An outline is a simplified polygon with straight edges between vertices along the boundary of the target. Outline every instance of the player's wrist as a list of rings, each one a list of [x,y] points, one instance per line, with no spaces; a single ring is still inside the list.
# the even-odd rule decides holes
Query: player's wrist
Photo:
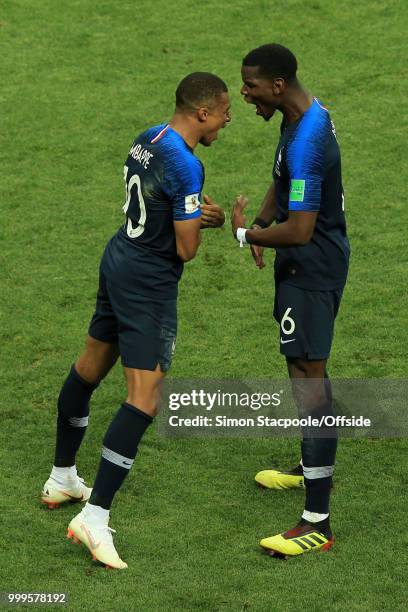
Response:
[[[246,235],[248,228],[238,227],[236,231],[236,238],[240,245],[240,247],[243,247],[245,245],[243,244],[247,244]]]
[[[269,225],[268,223],[261,218],[260,217],[256,217],[252,223],[251,226],[252,229],[264,229],[268,227]]]

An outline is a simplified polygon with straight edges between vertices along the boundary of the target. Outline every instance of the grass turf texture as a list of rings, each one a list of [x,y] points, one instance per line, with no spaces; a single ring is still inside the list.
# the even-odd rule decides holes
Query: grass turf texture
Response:
[[[132,610],[401,610],[406,602],[406,441],[347,441],[340,444],[332,511],[337,543],[333,551],[280,563],[261,554],[258,539],[294,525],[303,504],[303,493],[260,493],[251,481],[255,472],[269,465],[291,466],[299,454],[298,440],[164,440],[153,429],[147,434],[134,470],[117,499],[112,518],[118,550],[131,567],[124,573],[112,573],[93,566],[87,553],[65,541],[65,528],[76,509],[70,507],[51,513],[38,506],[37,496],[52,461],[55,401],[62,380],[82,346],[95,295],[98,261],[106,240],[122,222],[122,165],[133,137],[145,127],[166,120],[172,112],[175,85],[188,71],[213,70],[231,86],[233,120],[210,150],[197,149],[208,171],[205,190],[227,208],[240,191],[250,196],[249,218],[253,215],[268,185],[279,120],[266,125],[239,98],[241,59],[250,48],[274,40],[290,46],[299,58],[299,78],[328,106],[335,122],[342,149],[347,216],[353,251],[351,273],[338,320],[330,371],[333,377],[405,377],[408,327],[404,305],[407,260],[404,236],[408,215],[403,197],[404,117],[401,112],[406,69],[402,57],[407,9],[400,1],[334,2],[251,2],[242,0],[222,6],[212,0],[204,5],[183,0],[176,3],[92,2],[3,1],[0,20],[2,69],[1,318],[1,503],[2,535],[1,590],[69,592],[71,609]],[[180,290],[178,348],[172,371],[173,377],[285,377],[284,363],[278,352],[278,331],[272,317],[271,253],[265,271],[257,272],[246,251],[237,249],[228,229],[205,233],[199,256],[187,266]],[[123,377],[118,367],[95,395],[89,432],[79,457],[81,473],[91,481],[96,471],[104,429],[123,397]]]

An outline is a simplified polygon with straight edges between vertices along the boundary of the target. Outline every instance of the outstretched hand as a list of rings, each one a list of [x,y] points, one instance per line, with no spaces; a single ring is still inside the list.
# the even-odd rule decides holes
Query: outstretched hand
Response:
[[[246,218],[243,213],[244,210],[248,202],[248,198],[242,195],[237,197],[233,207],[231,217],[232,231],[235,238],[236,236],[236,232],[239,227],[245,227],[246,223]]]

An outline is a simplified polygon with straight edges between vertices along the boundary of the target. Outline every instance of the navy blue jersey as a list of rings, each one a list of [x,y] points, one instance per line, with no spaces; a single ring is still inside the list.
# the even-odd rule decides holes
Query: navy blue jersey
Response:
[[[276,151],[273,175],[276,189],[275,196],[277,211],[277,223],[286,222],[289,211],[312,211],[319,212],[311,241],[305,246],[276,249],[275,270],[275,277],[277,281],[310,290],[332,290],[344,287],[348,271],[349,249],[344,212],[344,197],[342,184],[340,150],[336,138],[334,125],[327,110],[315,98],[313,103],[297,121],[291,124],[282,123],[280,140]]]
[[[126,192],[126,200],[123,209],[126,216],[125,223],[107,245],[102,262],[102,268],[105,274],[112,282],[133,287],[142,295],[166,299],[174,298],[177,294],[177,285],[183,271],[183,262],[177,255],[175,234],[173,222],[191,219],[201,216],[201,195],[204,179],[203,165],[179,134],[167,125],[163,124],[149,129],[136,138],[129,152],[124,169]]]

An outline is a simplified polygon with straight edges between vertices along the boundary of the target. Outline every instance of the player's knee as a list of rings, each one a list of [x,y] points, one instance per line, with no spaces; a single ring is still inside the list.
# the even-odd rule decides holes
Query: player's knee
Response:
[[[306,372],[303,361],[299,359],[290,357],[286,357],[286,360],[289,373],[291,379],[301,378],[306,376]]]
[[[82,355],[75,364],[75,368],[80,377],[88,383],[95,385],[99,384],[107,374],[109,370],[100,362],[89,356]]]
[[[75,364],[75,368],[80,377],[88,383],[93,384],[99,384],[103,377],[98,370],[95,364],[87,360],[79,358]]]
[[[151,416],[156,416],[159,409],[161,398],[161,389],[164,376],[159,367],[154,371],[146,371],[130,368],[125,368],[125,372],[127,383],[127,402],[141,410],[146,412]]]
[[[99,384],[108,373],[116,361],[119,353],[116,345],[105,343],[88,336],[84,353],[80,356],[75,365],[78,374],[87,382],[94,384]]]
[[[287,358],[288,367],[290,371],[292,377],[299,377],[303,376],[307,378],[317,379],[321,379],[325,378],[326,372],[326,360],[310,360],[298,358]]]
[[[156,417],[159,411],[160,403],[153,399],[152,403],[143,410],[143,412],[145,412],[152,417]]]
[[[126,400],[126,403],[136,407],[143,412],[145,412],[152,417],[156,416],[159,410],[160,403],[160,399],[158,398],[156,393],[149,393],[138,391],[132,393],[128,393]]]

